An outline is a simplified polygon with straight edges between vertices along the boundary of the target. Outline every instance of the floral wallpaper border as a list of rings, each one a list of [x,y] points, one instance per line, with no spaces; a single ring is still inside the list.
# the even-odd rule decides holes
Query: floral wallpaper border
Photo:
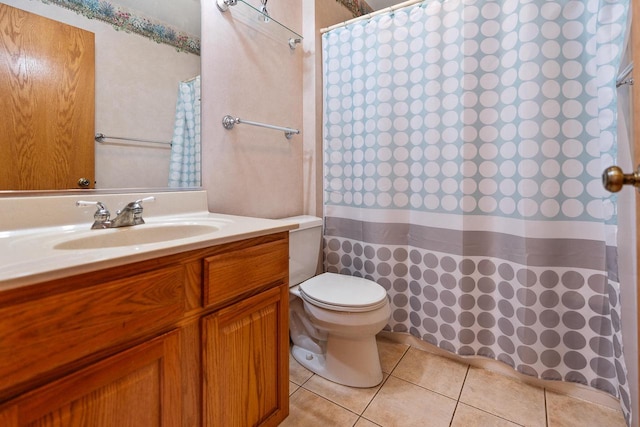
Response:
[[[351,11],[354,17],[365,15],[374,11],[366,2],[365,0],[335,0],[344,6]]]
[[[90,19],[97,19],[112,25],[115,29],[138,34],[151,39],[157,42],[173,46],[179,51],[200,55],[200,39],[196,36],[180,31],[167,24],[135,13],[128,9],[113,4],[105,0],[40,0],[44,3],[57,5],[73,11]]]

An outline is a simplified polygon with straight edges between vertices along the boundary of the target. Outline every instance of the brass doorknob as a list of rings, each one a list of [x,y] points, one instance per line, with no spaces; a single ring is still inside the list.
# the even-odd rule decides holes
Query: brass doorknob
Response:
[[[87,188],[90,186],[90,182],[88,179],[84,178],[80,178],[77,182],[77,185],[82,188]]]
[[[635,187],[640,187],[640,168],[636,171],[630,174],[624,174],[621,168],[617,166],[613,166],[606,168],[602,175],[602,182],[605,189],[611,192],[619,192],[624,185],[632,185]]]

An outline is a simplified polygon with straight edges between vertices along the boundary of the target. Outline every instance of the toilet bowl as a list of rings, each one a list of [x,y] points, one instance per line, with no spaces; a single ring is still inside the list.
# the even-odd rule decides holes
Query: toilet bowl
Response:
[[[290,233],[290,335],[292,343],[292,355],[300,364],[315,373],[336,383],[356,387],[372,387],[378,385],[383,378],[375,336],[387,324],[390,314],[389,302],[385,289],[371,280],[333,273],[324,273],[314,277],[320,246],[322,220],[314,217],[304,216],[285,219],[299,224],[299,228]]]

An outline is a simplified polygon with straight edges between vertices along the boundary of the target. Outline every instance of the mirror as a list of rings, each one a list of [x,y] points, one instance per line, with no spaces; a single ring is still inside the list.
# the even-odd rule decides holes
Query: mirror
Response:
[[[104,135],[103,141],[89,141],[95,147],[95,188],[99,190],[162,188],[168,186],[169,166],[179,83],[191,80],[200,74],[200,0],[77,0],[73,2],[62,0],[31,1],[17,0],[2,0],[6,5],[94,33],[95,37],[95,133]]]

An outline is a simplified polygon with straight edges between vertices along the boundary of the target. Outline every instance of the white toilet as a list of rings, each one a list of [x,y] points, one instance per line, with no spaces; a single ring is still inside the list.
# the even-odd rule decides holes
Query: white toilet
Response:
[[[293,342],[292,355],[302,365],[311,371],[336,383],[354,387],[372,387],[378,385],[383,379],[375,336],[387,324],[390,314],[389,302],[385,288],[367,279],[332,273],[324,273],[314,277],[321,248],[322,219],[311,216],[299,216],[282,219],[288,222],[299,223],[299,228],[290,232],[290,337]]]

